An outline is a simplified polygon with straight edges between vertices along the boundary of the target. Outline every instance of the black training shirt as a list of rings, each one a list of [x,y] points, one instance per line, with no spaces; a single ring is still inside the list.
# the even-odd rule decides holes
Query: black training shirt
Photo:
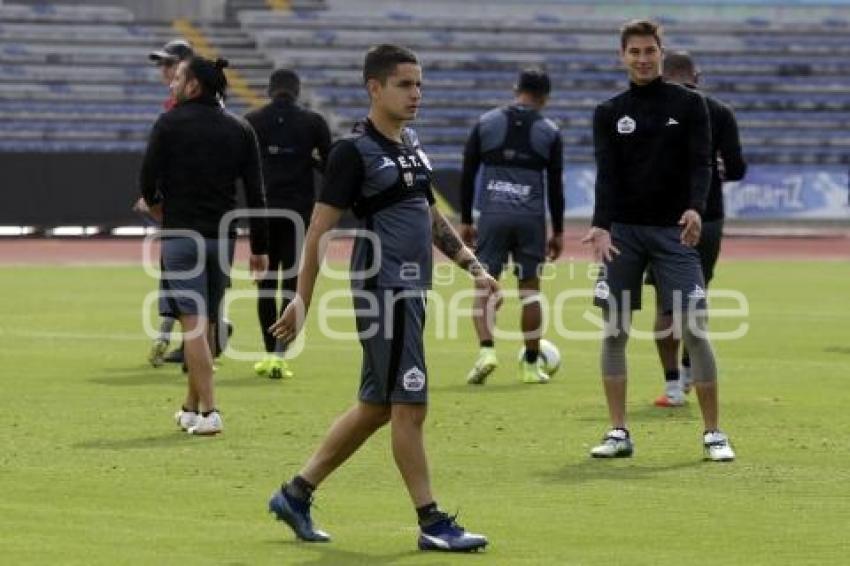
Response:
[[[327,161],[331,140],[329,126],[321,115],[300,106],[287,97],[278,97],[263,107],[248,113],[245,117],[257,134],[262,160],[267,201],[270,208],[282,208],[298,210],[309,210],[315,200],[314,169],[321,171]]]
[[[712,141],[711,161],[712,171],[712,178],[703,220],[708,221],[724,219],[724,206],[722,186],[724,181],[737,181],[742,179],[746,173],[747,165],[743,157],[737,123],[734,113],[730,107],[717,99],[703,93],[709,113]],[[723,164],[722,173],[719,167],[720,160]],[[685,85],[691,88],[696,88],[691,85]]]
[[[249,208],[262,210],[266,207],[258,147],[255,134],[247,122],[223,109],[217,100],[211,97],[200,97],[179,104],[159,117],[152,129],[140,173],[140,189],[145,200],[150,206],[163,199],[163,228],[192,230],[207,238],[218,238],[220,221],[226,213],[237,208],[236,185],[238,178],[243,181],[246,200]],[[267,219],[258,217],[250,219],[251,251],[256,254],[265,254],[268,248]]]
[[[612,222],[643,225],[676,226],[684,210],[693,209],[702,214],[705,208],[711,177],[711,137],[706,103],[700,94],[681,86],[659,79],[642,86],[631,84],[629,89],[597,106],[594,116],[594,147],[597,166],[596,197],[593,226],[609,229]]]

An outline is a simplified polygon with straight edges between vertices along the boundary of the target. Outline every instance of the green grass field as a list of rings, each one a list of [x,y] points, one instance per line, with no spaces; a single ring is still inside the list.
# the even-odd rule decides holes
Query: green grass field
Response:
[[[503,340],[497,345],[503,365],[484,388],[467,387],[463,378],[476,353],[470,322],[462,319],[457,339],[428,339],[431,402],[427,439],[437,500],[471,530],[488,534],[492,544],[484,555],[452,556],[416,552],[416,520],[393,462],[384,430],[321,488],[314,517],[335,539],[328,545],[304,545],[266,514],[267,496],[305,460],[333,418],[355,399],[360,361],[358,343],[320,337],[313,314],[305,351],[294,363],[296,379],[276,383],[253,376],[249,362],[225,360],[215,379],[227,431],[218,438],[193,438],[177,431],[171,418],[184,394],[184,379],[176,366],[152,369],[145,362],[148,341],[141,332],[141,298],[156,286],[136,267],[2,267],[0,277],[0,563],[5,564],[615,564],[846,564],[850,545],[850,431],[848,263],[744,261],[722,263],[714,287],[741,290],[750,301],[749,332],[745,339],[716,343],[722,378],[723,421],[739,455],[736,463],[718,464],[702,462],[700,414],[694,402],[680,410],[655,409],[650,402],[661,390],[661,373],[650,341],[632,341],[629,350],[631,428],[637,445],[633,460],[593,462],[586,453],[606,430],[607,420],[597,369],[598,342],[561,339],[549,332],[562,351],[564,366],[548,386],[525,386],[515,382],[514,362],[519,342]],[[260,345],[252,300],[234,303],[235,347],[247,351]],[[565,264],[559,278],[546,284],[545,292],[590,288],[581,264],[572,279]],[[573,329],[591,329],[580,313],[593,311],[583,300],[569,302],[560,317]],[[515,327],[517,301],[509,301],[500,318],[504,329]],[[714,330],[733,329],[741,320],[714,320]],[[437,289],[445,299],[463,283]],[[649,328],[646,312],[636,319],[637,327]]]

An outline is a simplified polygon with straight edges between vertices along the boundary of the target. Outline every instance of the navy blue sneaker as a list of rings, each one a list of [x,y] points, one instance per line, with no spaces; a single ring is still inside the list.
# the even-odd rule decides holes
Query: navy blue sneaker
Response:
[[[277,520],[285,522],[294,532],[298,539],[309,542],[327,542],[331,540],[329,534],[314,528],[310,514],[310,502],[302,502],[288,496],[280,488],[272,496],[268,504],[269,512],[275,514]]]
[[[466,532],[456,521],[456,517],[446,515],[441,520],[427,527],[421,527],[418,545],[420,550],[431,550],[451,552],[473,552],[484,548],[488,543],[487,538],[483,535]]]

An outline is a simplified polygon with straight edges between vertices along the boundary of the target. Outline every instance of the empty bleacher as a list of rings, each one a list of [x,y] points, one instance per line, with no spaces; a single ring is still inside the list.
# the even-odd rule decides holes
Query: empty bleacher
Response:
[[[261,0],[230,0],[226,7],[234,20],[197,26],[215,48],[228,58],[260,98],[272,65],[291,65],[303,75],[306,89],[323,110],[341,119],[341,130],[364,113],[367,102],[359,74],[364,51],[375,42],[397,42],[415,49],[423,59],[425,70],[425,103],[417,126],[438,167],[457,168],[461,148],[473,119],[488,108],[509,101],[511,84],[519,67],[531,64],[545,65],[555,82],[548,113],[563,125],[568,162],[591,161],[590,119],[595,104],[624,87],[624,74],[616,57],[618,22],[599,19],[558,18],[557,14],[536,14],[526,18],[489,16],[477,19],[394,9],[381,13],[338,13],[324,0],[291,0],[288,10],[272,10]],[[149,126],[160,111],[166,92],[146,52],[179,35],[169,22],[138,22],[125,7],[2,4],[0,8],[0,151],[142,151]],[[826,22],[789,24],[758,20],[735,22],[666,22],[668,47],[693,51],[700,65],[706,89],[737,109],[747,158],[756,163],[843,164],[850,142],[850,23],[834,19]],[[240,114],[247,109],[247,100],[234,95],[228,106]]]
[[[0,7],[0,151],[13,152],[51,151],[120,152],[142,152],[149,128],[161,110],[168,90],[160,81],[159,72],[148,60],[147,53],[179,35],[169,22],[137,22],[127,9],[98,6],[20,6],[5,4]],[[227,58],[248,80],[249,85],[258,88],[265,80],[272,65],[257,49],[252,38],[232,23],[197,25],[217,51]],[[233,96],[227,105],[236,113],[245,113],[248,102]]]
[[[548,112],[564,126],[567,161],[584,162],[591,161],[590,119],[594,105],[623,88],[625,77],[616,57],[618,21],[564,21],[553,15],[539,15],[533,19],[453,18],[395,11],[375,15],[289,14],[265,11],[243,11],[237,15],[244,28],[252,33],[259,47],[277,63],[297,67],[325,108],[332,109],[348,123],[362,115],[367,101],[359,80],[363,51],[376,42],[395,42],[411,47],[422,57],[425,71],[424,106],[416,127],[439,167],[456,167],[470,124],[482,111],[509,100],[511,84],[519,67],[530,64],[544,65],[554,79],[554,92]],[[832,21],[821,24],[779,24],[758,20],[735,23],[667,23],[667,46],[691,51],[700,63],[705,89],[731,104],[737,110],[747,157],[755,163],[844,164],[850,140],[846,127],[850,119],[850,65],[845,57],[850,48],[850,30],[846,22]]]

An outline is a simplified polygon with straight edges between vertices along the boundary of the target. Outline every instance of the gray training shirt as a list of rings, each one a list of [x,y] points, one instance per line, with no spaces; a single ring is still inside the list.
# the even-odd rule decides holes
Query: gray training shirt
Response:
[[[374,234],[378,249],[372,240],[362,237],[356,238],[351,260],[352,287],[356,289],[368,288],[426,289],[431,287],[432,265],[432,222],[430,207],[434,202],[431,186],[431,166],[412,129],[406,127],[402,135],[405,143],[399,144],[385,137],[367,120],[356,126],[353,133],[336,144],[330,154],[323,186],[318,201],[340,209],[351,208],[360,221],[360,227]],[[364,278],[357,276],[371,270]],[[375,270],[377,257],[381,261]]]
[[[464,222],[471,223],[472,201],[476,175],[480,169],[478,207],[482,214],[495,213],[516,215],[545,216],[545,195],[547,191],[554,230],[560,232],[563,222],[563,208],[564,204],[562,180],[563,162],[563,146],[558,126],[532,108],[515,104],[489,111],[483,115],[473,129],[465,149],[462,179],[462,214]]]

